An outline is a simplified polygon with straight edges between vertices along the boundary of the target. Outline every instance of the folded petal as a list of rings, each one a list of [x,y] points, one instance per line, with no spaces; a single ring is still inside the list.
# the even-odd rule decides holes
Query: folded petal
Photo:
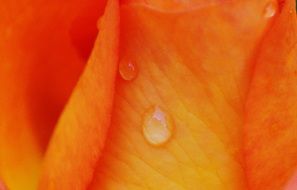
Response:
[[[0,174],[9,189],[36,189],[37,181],[40,170],[41,160],[56,121],[76,82],[85,64],[87,55],[91,49],[97,32],[96,25],[96,20],[103,11],[104,1],[98,1],[89,0],[82,3],[78,0],[65,1],[51,0],[2,0],[0,8],[0,129]]]
[[[86,189],[92,178],[96,163],[100,155],[105,139],[107,128],[109,127],[113,100],[115,78],[115,74],[117,69],[118,54],[119,24],[119,12],[117,0],[109,0],[106,7],[104,16],[100,19],[100,31],[90,58],[81,77],[72,94],[70,99],[61,116],[55,130],[45,157],[44,167],[39,186],[39,190],[54,189],[72,190],[75,189]]]
[[[260,48],[250,89],[246,106],[246,123],[244,131],[246,166],[246,172],[249,186],[251,190],[276,190],[283,189],[287,183],[289,187],[295,185],[290,179],[294,180],[294,174],[297,168],[297,151],[296,147],[297,141],[297,84],[297,23],[294,0],[286,0],[281,3],[280,13],[277,17],[272,27],[267,34]]]

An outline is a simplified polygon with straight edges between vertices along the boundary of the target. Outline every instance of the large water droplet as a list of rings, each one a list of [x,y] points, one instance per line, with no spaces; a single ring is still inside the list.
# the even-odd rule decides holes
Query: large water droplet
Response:
[[[163,144],[167,142],[170,138],[172,136],[173,126],[172,122],[168,114],[164,111],[158,106],[154,106],[156,107],[150,109],[146,114],[143,123],[143,134],[148,143],[152,145],[158,146]]]
[[[269,2],[266,6],[264,10],[264,17],[266,18],[270,18],[274,16],[276,14],[277,10],[277,2],[274,0],[273,0]]]
[[[130,60],[128,60],[124,59],[120,61],[119,66],[119,72],[121,76],[123,79],[128,81],[132,80],[137,76],[138,70],[135,64]]]

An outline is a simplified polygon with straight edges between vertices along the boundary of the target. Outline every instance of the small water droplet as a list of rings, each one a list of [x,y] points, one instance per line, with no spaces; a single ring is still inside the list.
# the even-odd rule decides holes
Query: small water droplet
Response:
[[[143,134],[148,143],[152,144],[150,145],[158,146],[162,145],[167,142],[171,138],[173,129],[173,125],[170,118],[168,114],[162,110],[159,106],[156,106],[150,109],[149,109],[145,116],[143,124]]]
[[[277,10],[277,2],[274,0],[272,1],[270,1],[266,6],[264,10],[264,17],[266,18],[270,18],[274,16],[276,14]]]
[[[130,60],[123,59],[119,64],[119,72],[122,78],[125,80],[129,81],[134,79],[137,75],[138,71],[136,65]]]

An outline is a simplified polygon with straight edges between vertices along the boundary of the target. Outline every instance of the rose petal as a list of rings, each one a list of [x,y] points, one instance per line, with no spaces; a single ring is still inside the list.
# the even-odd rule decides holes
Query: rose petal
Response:
[[[0,123],[0,173],[9,188],[14,190],[21,189],[36,189],[37,181],[40,170],[41,160],[56,121],[76,82],[87,60],[81,54],[85,56],[91,47],[94,40],[89,37],[96,35],[96,20],[103,11],[104,1],[87,0],[82,4],[80,0],[63,1],[55,0],[42,1],[38,0],[2,0],[0,8]],[[80,28],[81,23],[76,21],[83,17],[87,17],[86,25],[91,27]],[[74,28],[80,32],[73,32]]]
[[[294,0],[286,0],[282,6],[280,15],[278,15],[271,29],[265,38],[259,52],[246,107],[246,111],[245,142],[246,168],[248,183],[251,190],[276,190],[283,189],[285,185],[293,173],[297,165],[297,151],[296,147],[297,141],[296,129],[297,123],[297,63],[297,24]]]
[[[111,114],[113,98],[115,74],[117,66],[118,56],[118,34],[119,30],[118,25],[119,21],[118,8],[118,4],[117,0],[109,0],[105,13],[100,24],[101,29],[91,56],[87,64],[84,72],[81,76],[79,81],[71,96],[70,100],[63,113],[57,125],[45,158],[44,168],[39,186],[40,190],[53,189],[61,189],[65,190],[80,189],[86,189],[92,178],[92,174],[104,143],[107,129],[109,125]]]
[[[242,159],[241,150],[241,133],[244,98],[250,74],[254,54],[268,23],[272,18],[267,19],[263,15],[267,2],[254,1],[237,1],[209,6],[189,11],[170,13],[153,9],[143,5],[129,4],[121,6],[121,60],[126,59],[137,66],[139,73],[133,81],[124,81],[119,77],[117,81],[114,109],[111,126],[103,154],[98,163],[93,182],[89,189],[230,189],[236,190],[245,188],[244,181],[244,173],[241,165]],[[172,118],[174,124],[173,135],[167,144],[157,147],[150,145],[142,134],[142,126],[147,111],[152,107],[158,105]]]

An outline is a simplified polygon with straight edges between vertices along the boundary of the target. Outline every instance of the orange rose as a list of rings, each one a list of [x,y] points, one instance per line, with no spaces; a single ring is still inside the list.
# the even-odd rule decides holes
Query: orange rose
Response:
[[[0,9],[0,175],[9,189],[69,190],[76,189],[123,189],[134,190],[138,189],[237,190],[245,189],[256,190],[289,190],[297,188],[297,150],[294,146],[297,142],[296,126],[297,122],[297,24],[294,0],[197,0],[185,1],[163,0],[136,0],[80,1],[4,0]]]

